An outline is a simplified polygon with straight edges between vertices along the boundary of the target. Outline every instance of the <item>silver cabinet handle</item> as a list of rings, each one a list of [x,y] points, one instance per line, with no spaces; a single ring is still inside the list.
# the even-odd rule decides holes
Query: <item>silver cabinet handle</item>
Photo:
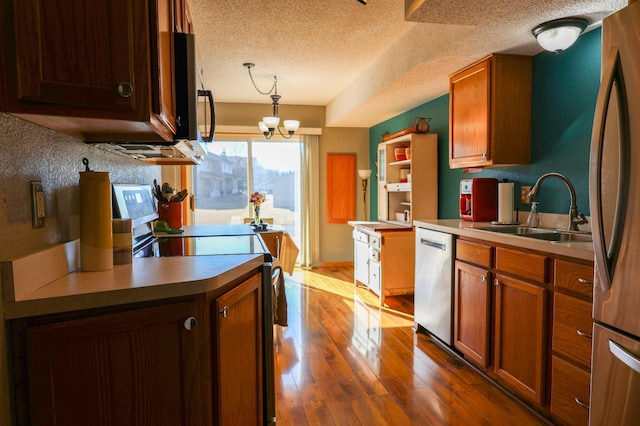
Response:
[[[228,316],[229,312],[229,308],[228,306],[224,306],[222,310],[218,311],[220,312],[221,315],[222,313],[223,318],[226,318]]]
[[[126,98],[132,96],[133,92],[133,87],[130,83],[126,82],[120,82],[122,83],[118,84],[117,89],[119,96]]]
[[[197,320],[193,317],[190,317],[186,319],[183,324],[185,329],[190,331],[194,329],[195,328],[197,324]]]
[[[482,275],[481,277],[481,281],[484,282],[485,282],[487,278],[485,277],[487,276]]]
[[[498,279],[495,279],[494,282],[495,286],[499,286],[499,284],[500,284]]]
[[[578,278],[578,282],[579,282],[583,284],[587,284],[592,285],[594,284],[594,281],[592,280],[590,280],[580,277]]]
[[[625,348],[612,340],[609,340],[609,348],[611,353],[617,358],[629,367],[638,373],[640,373],[640,359]]]
[[[589,404],[586,403],[582,401],[578,398],[577,397],[573,399],[576,403],[582,407],[589,409]]]
[[[580,336],[585,337],[591,339],[592,337],[592,335],[587,333],[580,330],[576,330],[577,334]]]
[[[486,153],[482,153],[481,156],[484,160],[486,157]]]

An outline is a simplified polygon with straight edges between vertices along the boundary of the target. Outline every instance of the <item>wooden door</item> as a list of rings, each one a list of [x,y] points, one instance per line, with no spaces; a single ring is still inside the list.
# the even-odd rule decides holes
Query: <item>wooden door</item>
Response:
[[[491,60],[486,60],[471,67],[450,78],[450,141],[449,146],[451,167],[463,167],[467,165],[479,165],[488,164],[492,156],[490,149],[490,121],[491,107],[490,103],[491,77]]]
[[[148,68],[146,36],[148,32],[146,3],[133,0],[94,1],[90,0],[78,0],[71,3],[64,0],[20,0],[14,2],[17,73],[17,98],[22,101],[53,105],[68,106],[77,110],[88,109],[106,117],[119,113],[118,118],[126,118],[145,101]],[[65,110],[60,110],[62,116]]]
[[[212,304],[215,334],[213,351],[214,357],[214,423],[222,425],[252,425],[261,424],[263,420],[262,363],[262,298],[261,275],[256,275],[218,298]]]
[[[506,383],[521,395],[538,404],[542,405],[544,400],[546,357],[546,290],[540,286],[498,274],[495,279],[496,291],[495,318],[495,373]]]
[[[26,328],[26,352],[29,383],[29,419],[24,424],[43,425],[126,425],[143,424],[166,425],[198,425],[203,423],[204,403],[204,389],[199,378],[209,374],[201,368],[199,345],[197,305],[191,301],[166,305]],[[195,323],[188,319],[194,317]]]
[[[491,295],[491,275],[487,270],[456,260],[455,265],[454,327],[454,345],[470,361],[484,368],[488,367],[490,363],[490,317]]]
[[[348,221],[356,219],[356,200],[355,196],[356,190],[356,154],[346,153],[329,153],[326,158],[327,176],[327,212],[327,223],[334,224],[346,224]]]

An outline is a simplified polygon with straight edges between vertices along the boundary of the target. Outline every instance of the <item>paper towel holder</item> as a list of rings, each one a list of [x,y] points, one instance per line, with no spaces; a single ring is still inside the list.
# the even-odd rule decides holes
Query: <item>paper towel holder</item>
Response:
[[[513,218],[513,208],[514,204],[513,199],[513,182],[510,182],[506,179],[502,179],[498,184],[498,220],[492,221],[491,222],[492,225],[515,225],[519,224],[518,216],[514,222]],[[501,198],[505,196],[503,193],[501,197],[500,185],[507,184],[511,183],[511,197],[509,211],[510,212],[506,214],[512,219],[508,221],[500,220],[500,207]]]

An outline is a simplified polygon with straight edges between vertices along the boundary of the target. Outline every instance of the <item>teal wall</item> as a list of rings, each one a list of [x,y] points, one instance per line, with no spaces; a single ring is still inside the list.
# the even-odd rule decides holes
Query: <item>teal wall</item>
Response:
[[[371,170],[376,170],[375,165],[378,144],[385,132],[391,133],[412,126],[416,117],[431,117],[429,133],[438,133],[439,187],[439,219],[459,218],[458,205],[459,183],[461,178],[478,177],[492,177],[514,181],[515,188],[516,207],[525,212],[529,210],[529,205],[521,205],[519,201],[520,185],[533,185],[539,176],[548,172],[558,172],[567,176],[576,189],[578,210],[589,215],[588,184],[589,150],[593,118],[600,79],[601,51],[601,32],[599,28],[581,36],[577,43],[566,51],[559,54],[544,52],[533,57],[532,72],[531,163],[527,165],[486,169],[479,173],[466,174],[460,169],[450,169],[448,163],[448,108],[449,98],[448,94],[372,127],[370,133]],[[541,212],[566,214],[569,208],[569,194],[564,183],[557,179],[546,179],[542,185],[537,200]],[[374,178],[371,193],[371,218],[377,217],[377,195]]]

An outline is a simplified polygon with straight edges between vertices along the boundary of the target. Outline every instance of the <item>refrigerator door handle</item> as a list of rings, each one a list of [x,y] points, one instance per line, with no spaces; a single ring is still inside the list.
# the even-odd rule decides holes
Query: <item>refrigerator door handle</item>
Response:
[[[628,107],[619,51],[617,48],[612,48],[603,69],[602,83],[598,95],[594,120],[594,127],[591,154],[590,189],[591,207],[594,228],[593,233],[594,252],[599,281],[603,291],[608,291],[612,284],[615,265],[621,245],[626,209],[626,201],[629,189],[628,177],[629,157],[629,128]],[[606,244],[603,225],[602,198],[602,161],[603,157],[605,128],[608,119],[607,114],[614,90],[616,89],[618,108],[618,123],[611,123],[620,125],[619,132],[620,144],[618,178],[617,199],[615,207],[611,238],[608,249]]]
[[[635,371],[635,372],[640,373],[640,359],[632,353],[622,346],[610,339],[609,342],[609,349],[612,354],[626,365]]]

